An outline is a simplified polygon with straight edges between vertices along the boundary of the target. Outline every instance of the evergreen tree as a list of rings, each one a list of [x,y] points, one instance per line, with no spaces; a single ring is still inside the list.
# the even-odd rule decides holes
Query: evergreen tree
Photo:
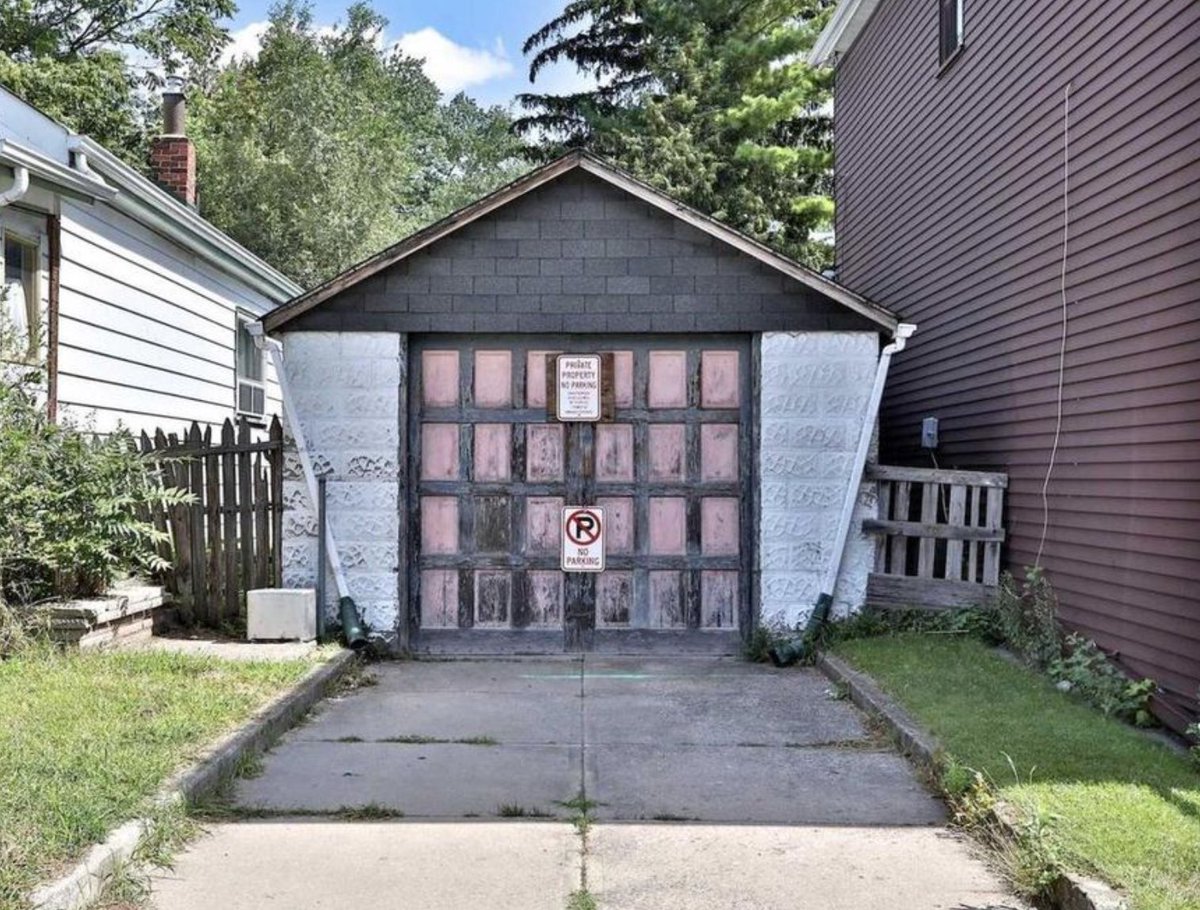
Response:
[[[538,50],[530,76],[536,80],[539,62],[569,61],[601,82],[599,90],[567,96],[524,96],[533,111],[515,124],[526,135],[539,136],[549,150],[581,144],[612,160],[640,178],[744,232],[820,269],[832,259],[828,246],[809,239],[813,229],[827,225],[832,215],[830,87],[828,73],[810,68],[802,59],[828,14],[824,0],[613,0],[593,0],[570,5],[563,15],[531,37],[527,47]]]

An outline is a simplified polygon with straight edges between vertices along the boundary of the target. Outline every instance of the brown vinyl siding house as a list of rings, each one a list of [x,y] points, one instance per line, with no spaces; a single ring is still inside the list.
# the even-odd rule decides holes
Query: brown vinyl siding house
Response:
[[[1052,3],[1030,0],[842,0],[814,50],[811,61],[836,66],[837,279],[920,327],[892,368],[882,418],[882,459],[929,467],[930,451],[921,448],[921,419],[940,418],[940,466],[1005,470],[1010,474],[1007,564],[1018,575],[1037,558],[1043,527],[1042,491],[1058,428],[1060,377],[1062,421],[1047,497],[1049,518],[1041,561],[1059,596],[1062,620],[1115,654],[1130,672],[1155,679],[1165,692],[1161,713],[1175,727],[1194,711],[1200,678],[1200,151],[1200,5],[1193,0],[1113,0]]]

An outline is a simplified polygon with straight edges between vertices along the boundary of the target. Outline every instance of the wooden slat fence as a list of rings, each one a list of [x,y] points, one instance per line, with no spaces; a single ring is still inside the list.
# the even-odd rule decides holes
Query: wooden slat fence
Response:
[[[158,464],[164,484],[192,492],[194,502],[155,510],[150,516],[158,528],[170,534],[161,554],[173,565],[162,582],[196,621],[215,627],[242,616],[245,590],[282,585],[282,493],[283,437],[281,422],[275,417],[262,441],[253,440],[251,427],[245,420],[225,421],[216,439],[211,428],[194,423],[181,435],[156,431],[153,438],[142,432],[140,442],[141,451],[165,456]]]
[[[866,478],[879,483],[879,518],[863,521],[863,530],[878,536],[875,567],[868,580],[867,604],[874,607],[944,609],[988,603],[995,594],[999,578],[1001,546],[1006,536],[1003,527],[1003,500],[1008,481],[1007,474],[997,473],[869,465]]]

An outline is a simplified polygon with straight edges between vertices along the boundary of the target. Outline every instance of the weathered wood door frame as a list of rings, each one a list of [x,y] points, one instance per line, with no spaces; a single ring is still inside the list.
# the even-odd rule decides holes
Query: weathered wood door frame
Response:
[[[757,612],[757,591],[753,581],[757,492],[756,461],[753,449],[757,419],[753,353],[750,335],[429,335],[409,337],[406,506],[408,586],[407,617],[411,646],[417,651],[468,653],[552,653],[581,650],[634,652],[667,651],[722,653],[734,652],[751,632]],[[472,493],[505,495],[514,485],[512,525],[514,535],[524,534],[524,499],[530,495],[563,496],[568,504],[594,504],[598,495],[634,498],[641,528],[650,495],[686,496],[688,549],[685,556],[657,557],[645,553],[645,543],[637,541],[634,555],[609,556],[609,568],[643,572],[658,567],[683,571],[688,629],[595,628],[595,575],[565,574],[562,629],[421,629],[420,496],[424,494],[460,493],[462,480],[440,484],[421,480],[421,419],[444,417],[447,422],[535,424],[548,422],[546,407],[525,407],[527,352],[591,353],[615,350],[645,352],[666,348],[686,350],[688,406],[677,410],[648,409],[646,356],[635,356],[634,404],[618,410],[617,423],[634,423],[635,480],[631,483],[597,482],[593,463],[596,427],[590,423],[564,425],[564,481],[540,485],[513,478],[511,484],[472,483]],[[729,410],[706,410],[698,407],[701,350],[736,350],[739,354],[740,398],[735,419]],[[647,481],[648,424],[671,421],[686,424],[688,462],[685,483],[657,484]],[[701,568],[738,571],[738,628],[726,631],[700,630],[698,581]],[[738,497],[739,549],[737,557],[700,556],[700,502],[704,493]],[[727,484],[697,482],[700,424],[732,422],[738,424],[738,478]],[[512,401],[522,406],[499,410],[474,407],[473,359],[462,352],[491,349],[512,351]],[[421,359],[426,350],[459,350],[459,407],[424,410]],[[508,555],[467,554],[445,562],[467,572],[467,566],[530,564],[517,550],[522,542],[514,536]],[[471,433],[459,432],[459,464],[465,467],[473,462]],[[465,502],[459,517],[461,534],[473,533],[472,504]],[[523,434],[513,436],[516,447]]]

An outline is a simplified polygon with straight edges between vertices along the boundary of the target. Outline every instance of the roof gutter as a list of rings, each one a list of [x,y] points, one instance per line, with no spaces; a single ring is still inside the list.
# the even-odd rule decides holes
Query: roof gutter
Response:
[[[117,190],[110,186],[96,175],[84,173],[7,139],[0,139],[0,162],[14,168],[14,172],[24,170],[29,178],[39,179],[57,188],[61,188],[90,200],[109,200],[117,195]]]
[[[114,190],[113,207],[147,225],[175,242],[223,268],[274,302],[282,302],[303,293],[303,288],[221,232],[200,216],[88,137],[78,136],[71,139],[71,146],[77,157],[83,152],[83,167],[89,173],[102,175],[119,189],[119,194]]]

